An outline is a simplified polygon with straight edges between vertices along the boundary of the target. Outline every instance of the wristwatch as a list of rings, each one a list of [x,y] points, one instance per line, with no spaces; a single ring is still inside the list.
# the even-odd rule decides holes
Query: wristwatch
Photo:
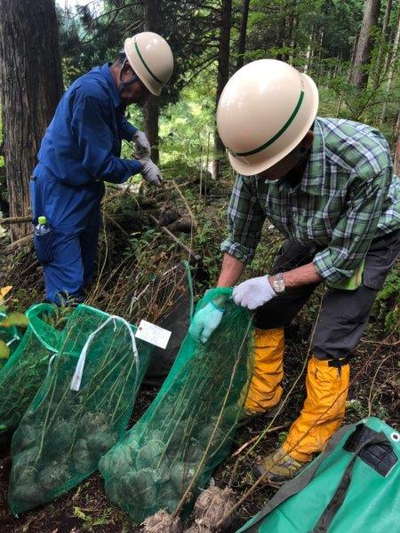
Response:
[[[281,272],[269,277],[269,281],[273,289],[277,294],[281,294],[284,293],[286,288],[285,285],[283,274],[282,272]]]

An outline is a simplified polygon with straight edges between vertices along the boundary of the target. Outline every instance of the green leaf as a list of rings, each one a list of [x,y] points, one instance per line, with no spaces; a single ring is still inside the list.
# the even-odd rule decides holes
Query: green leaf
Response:
[[[10,349],[7,345],[3,340],[0,340],[0,359],[8,359],[8,358],[10,354]]]
[[[5,327],[10,327],[15,326],[26,327],[28,326],[29,322],[25,314],[18,312],[11,312],[1,323],[0,321],[0,326]]]
[[[73,511],[74,516],[82,520],[86,521],[91,518],[89,517],[84,513],[80,507],[76,506],[74,506]]]

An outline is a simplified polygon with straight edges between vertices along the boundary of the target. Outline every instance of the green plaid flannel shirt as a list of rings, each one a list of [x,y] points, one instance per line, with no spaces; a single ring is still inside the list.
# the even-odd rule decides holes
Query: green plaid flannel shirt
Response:
[[[315,247],[318,251],[313,260],[316,269],[328,284],[333,286],[350,278],[364,259],[373,239],[400,229],[400,178],[393,174],[390,150],[386,140],[378,130],[363,124],[341,119],[317,118],[314,127],[314,139],[308,163],[300,183],[293,188],[284,180],[267,181],[258,176],[237,177],[232,193],[228,212],[229,238],[222,243],[221,250],[246,263],[252,259],[260,239],[263,224],[266,218],[290,240]]]

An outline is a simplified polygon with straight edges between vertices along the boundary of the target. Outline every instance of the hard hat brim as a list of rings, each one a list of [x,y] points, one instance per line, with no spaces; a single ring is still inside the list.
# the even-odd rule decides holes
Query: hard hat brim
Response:
[[[309,106],[310,110],[309,115],[304,123],[303,127],[293,141],[273,157],[262,157],[264,151],[259,152],[256,156],[252,155],[246,157],[242,156],[237,156],[228,151],[228,155],[229,161],[234,170],[240,174],[246,176],[256,175],[272,167],[286,156],[299,144],[311,127],[316,117],[318,109],[319,101],[318,89],[313,80],[305,74],[301,74],[304,85],[305,103]]]

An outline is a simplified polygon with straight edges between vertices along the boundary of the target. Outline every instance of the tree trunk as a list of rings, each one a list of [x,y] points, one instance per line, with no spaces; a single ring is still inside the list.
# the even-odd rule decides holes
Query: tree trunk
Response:
[[[152,160],[158,165],[159,159],[159,115],[160,109],[159,102],[159,98],[153,95],[148,99],[143,109],[144,113],[145,132],[148,138],[151,146]]]
[[[382,125],[385,119],[387,106],[387,102],[391,88],[395,71],[396,61],[398,59],[398,55],[400,40],[400,12],[399,17],[397,25],[397,29],[393,43],[393,47],[392,51],[390,55],[390,59],[388,71],[388,78],[386,90],[387,98],[385,98],[382,109],[380,120],[380,125]]]
[[[381,82],[384,75],[384,70],[381,66],[383,49],[386,42],[387,36],[387,30],[390,18],[391,11],[392,7],[392,0],[387,0],[387,3],[385,11],[382,29],[381,34],[380,42],[378,50],[378,54],[376,60],[375,70],[374,85],[375,88],[378,88]]]
[[[291,65],[293,62],[294,53],[295,45],[295,33],[297,22],[297,0],[293,0],[289,6],[289,10],[287,20],[287,25],[288,31],[287,36],[287,40],[290,50],[287,60]]]
[[[305,62],[303,71],[306,75],[309,71],[311,66],[312,54],[312,47],[314,31],[314,27],[312,27],[309,37],[309,40],[306,51]]]
[[[395,129],[395,146],[394,167],[394,171],[396,175],[400,177],[400,112],[399,110],[397,117],[397,119]]]
[[[285,35],[286,27],[285,29],[286,19],[286,2],[282,2],[280,9],[280,15],[278,24],[276,26],[277,30],[276,35],[275,44],[277,48],[282,49],[285,44]],[[276,55],[276,59],[285,61],[285,54],[280,50]]]
[[[243,4],[241,24],[240,29],[238,45],[238,52],[237,67],[236,65],[237,70],[243,66],[244,60],[244,56],[246,48],[246,39],[248,16],[249,10],[250,0],[243,0]]]
[[[148,100],[144,106],[144,128],[152,149],[152,159],[157,165],[159,161],[159,116],[160,110],[159,97],[152,95]],[[150,31],[158,33],[162,33],[159,27],[160,21],[158,5],[158,0],[145,0],[144,5],[144,31]]]
[[[36,162],[36,156],[45,130],[50,121],[63,90],[61,67],[58,43],[58,28],[54,0],[0,0],[0,75],[1,83],[0,100],[3,116],[4,146],[7,186],[11,217],[22,216],[29,214],[29,180]],[[31,231],[29,224],[22,224],[11,228],[11,240],[17,240]]]
[[[232,8],[232,0],[222,0],[221,7],[221,23],[219,41],[218,64],[217,89],[216,94],[216,105],[218,103],[221,93],[229,78],[229,67],[230,45],[231,14]],[[220,171],[220,162],[223,156],[224,150],[224,146],[216,130],[215,137],[215,148],[216,156],[214,166],[215,177],[219,177]]]
[[[298,24],[298,19],[297,14],[293,19],[292,36],[290,44],[290,50],[289,63],[293,65],[295,60],[296,54],[297,45],[296,36],[296,32]]]
[[[373,42],[372,37],[372,28],[377,25],[379,14],[380,4],[380,0],[365,0],[364,7],[364,11],[362,24],[359,35],[354,59],[350,81],[357,88],[362,89],[366,87],[368,83],[368,78],[369,74],[367,68],[370,62]]]

